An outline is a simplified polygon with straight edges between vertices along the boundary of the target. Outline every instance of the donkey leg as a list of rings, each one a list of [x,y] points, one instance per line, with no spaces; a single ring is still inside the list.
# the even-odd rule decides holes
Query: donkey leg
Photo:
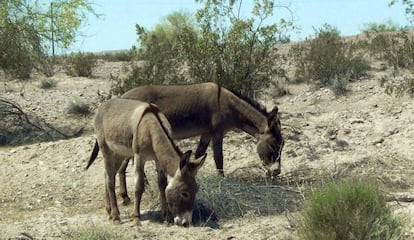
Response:
[[[167,220],[167,222],[169,222],[173,220],[169,213],[166,198],[165,191],[167,184],[167,180],[166,176],[164,172],[160,170],[158,170],[158,185],[160,193],[161,211],[163,218],[163,220]]]
[[[117,205],[117,201],[115,191],[115,177],[117,170],[116,161],[117,161],[116,157],[112,154],[104,147],[102,149],[103,157],[104,155],[105,171],[106,201],[106,209],[110,216],[108,217],[114,221],[120,221],[120,215],[119,210]]]
[[[195,158],[197,159],[204,155],[211,140],[210,134],[203,134],[205,135],[201,135],[200,140],[195,153]]]
[[[141,199],[145,189],[145,180],[144,167],[145,161],[142,156],[144,154],[140,154],[139,159],[137,154],[134,154],[134,159],[136,166],[135,170],[137,178],[136,177],[135,192],[135,201],[134,214],[133,212],[132,216],[134,219],[136,225],[140,225],[140,205]]]
[[[123,161],[121,166],[119,170],[118,169],[118,174],[120,185],[120,190],[119,194],[123,200],[123,205],[129,205],[131,202],[127,192],[126,179],[126,171],[130,159],[128,158]]]
[[[213,153],[217,171],[218,171],[219,176],[220,176],[224,177],[223,164],[223,147],[222,149],[223,141],[223,134],[215,134],[212,139],[213,147]]]

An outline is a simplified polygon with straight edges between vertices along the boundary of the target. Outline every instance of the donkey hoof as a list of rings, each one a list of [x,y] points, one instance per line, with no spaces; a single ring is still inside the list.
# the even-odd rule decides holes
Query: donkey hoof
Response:
[[[121,203],[125,206],[129,205],[131,202],[130,198],[128,197],[127,197],[123,199],[123,203]]]
[[[134,218],[134,225],[137,226],[141,226],[142,225],[140,219],[138,218]]]

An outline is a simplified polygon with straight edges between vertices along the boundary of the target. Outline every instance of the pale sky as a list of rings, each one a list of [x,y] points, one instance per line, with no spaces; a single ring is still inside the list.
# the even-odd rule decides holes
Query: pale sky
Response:
[[[104,15],[102,19],[89,18],[88,26],[84,27],[83,31],[86,36],[80,38],[69,50],[72,51],[89,51],[94,52],[98,51],[128,49],[136,43],[137,36],[135,30],[135,25],[139,24],[150,30],[166,16],[176,11],[185,10],[195,13],[197,9],[201,8],[203,4],[197,4],[192,0],[103,0],[94,2],[98,4],[95,7],[96,12]],[[315,33],[312,27],[319,28],[325,23],[327,23],[338,28],[343,36],[357,34],[361,32],[361,28],[364,23],[383,23],[390,20],[403,26],[409,25],[404,13],[404,7],[400,5],[388,7],[389,0],[283,0],[282,3],[287,4],[293,12],[294,22],[300,29],[299,33],[291,32],[291,39],[294,41],[301,40]],[[274,18],[276,22],[281,16],[286,17],[289,13],[285,10],[280,9],[275,12]],[[249,6],[253,1],[245,1],[242,2]]]

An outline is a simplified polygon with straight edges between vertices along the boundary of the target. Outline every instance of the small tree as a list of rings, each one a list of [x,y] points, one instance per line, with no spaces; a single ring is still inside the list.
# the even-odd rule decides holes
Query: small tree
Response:
[[[27,1],[23,0],[2,0],[0,3],[0,39],[2,43],[0,47],[0,66],[4,72],[8,73],[14,77],[27,78],[30,74],[33,67],[37,67],[42,64],[47,63],[46,58],[49,54],[49,44],[55,44],[65,49],[71,44],[80,33],[79,30],[81,26],[86,20],[86,13],[92,13],[98,16],[93,10],[92,6],[87,0],[78,0],[74,1],[68,0],[60,0],[48,5],[36,0]]]
[[[243,1],[218,1],[206,0],[203,8],[198,11],[196,15],[201,33],[199,38],[194,46],[193,53],[189,55],[190,75],[198,82],[207,81],[214,81],[226,87],[240,92],[245,95],[252,97],[262,92],[277,77],[286,78],[285,72],[280,66],[283,59],[277,51],[277,44],[288,39],[287,32],[293,28],[293,22],[281,18],[277,23],[270,20],[274,13],[274,9],[280,7],[273,1],[264,0],[260,1],[255,1],[249,17],[243,17]]]
[[[242,1],[218,1],[206,0],[203,8],[196,13],[196,22],[189,13],[174,13],[168,16],[162,24],[157,25],[153,31],[148,31],[137,24],[137,31],[140,45],[139,52],[143,62],[141,67],[132,71],[135,76],[129,76],[125,79],[117,79],[112,92],[118,94],[126,91],[131,87],[152,83],[192,83],[212,81],[248,96],[254,96],[261,93],[274,79],[281,76],[286,77],[285,72],[280,66],[282,59],[276,48],[277,44],[287,39],[286,32],[293,27],[292,22],[281,19],[278,23],[268,24],[275,8],[277,7],[273,1],[265,0],[256,1],[249,17],[242,17]]]

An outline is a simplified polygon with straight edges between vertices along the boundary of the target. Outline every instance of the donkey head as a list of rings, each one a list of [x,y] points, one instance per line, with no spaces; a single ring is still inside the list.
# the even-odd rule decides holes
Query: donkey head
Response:
[[[182,155],[180,162],[179,168],[176,173],[175,176],[168,180],[168,184],[165,191],[166,198],[167,204],[167,220],[170,222],[174,221],[175,224],[181,225],[188,226],[192,224],[192,217],[193,207],[195,199],[196,194],[198,190],[198,186],[195,179],[198,169],[202,166],[206,158],[206,153],[205,155],[195,160],[190,161],[191,149]]]
[[[284,142],[281,132],[281,127],[280,120],[278,114],[278,108],[275,106],[272,111],[268,114],[267,121],[267,126],[264,132],[260,137],[257,146],[257,151],[261,159],[263,165],[267,171],[267,175],[272,177],[280,174],[281,170],[281,154]]]

